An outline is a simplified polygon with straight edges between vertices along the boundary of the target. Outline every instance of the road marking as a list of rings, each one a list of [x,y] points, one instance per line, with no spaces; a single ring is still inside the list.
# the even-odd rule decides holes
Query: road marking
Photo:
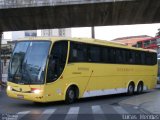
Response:
[[[71,107],[68,112],[64,120],[77,120],[78,115],[79,111],[79,107]]]
[[[19,120],[26,115],[30,113],[30,111],[21,111],[23,112],[19,112],[17,113],[18,117],[18,120]]]
[[[127,114],[129,113],[120,106],[113,106],[113,109],[119,114]]]
[[[49,117],[57,110],[55,109],[46,109],[42,114],[41,118],[38,120],[45,120],[49,119]]]
[[[52,114],[57,110],[55,109],[49,109],[45,110],[42,114]]]
[[[94,119],[97,120],[106,120],[106,118],[103,111],[99,105],[94,105],[96,106],[92,106],[92,111],[94,115]]]
[[[99,105],[94,105],[96,106],[92,106],[92,110],[94,114],[104,114],[104,113]]]
[[[79,112],[79,107],[71,107],[69,110],[68,114],[78,114]]]

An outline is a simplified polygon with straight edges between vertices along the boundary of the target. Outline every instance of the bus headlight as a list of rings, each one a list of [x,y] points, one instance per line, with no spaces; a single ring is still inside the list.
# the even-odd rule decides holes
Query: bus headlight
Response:
[[[11,86],[7,86],[7,90],[10,91],[12,90],[12,87]]]
[[[41,90],[37,88],[31,88],[32,93],[38,94],[41,93]]]

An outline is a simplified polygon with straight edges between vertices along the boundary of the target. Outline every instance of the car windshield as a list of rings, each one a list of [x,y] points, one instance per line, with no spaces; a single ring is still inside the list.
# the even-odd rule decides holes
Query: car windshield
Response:
[[[24,42],[18,42],[16,45],[12,55],[11,61],[9,67],[8,80],[14,83],[23,84],[43,84],[44,82],[44,75],[46,63],[47,58],[50,46],[50,42],[48,41],[26,41]]]

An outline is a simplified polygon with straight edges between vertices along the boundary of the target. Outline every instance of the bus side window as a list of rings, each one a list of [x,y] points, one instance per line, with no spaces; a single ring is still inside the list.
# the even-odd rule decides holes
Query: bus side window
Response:
[[[100,54],[101,56],[100,51],[100,47],[96,46],[91,46],[93,45],[89,46],[88,52],[89,54],[89,62],[100,62],[101,60],[101,58]]]
[[[120,49],[117,49],[116,54],[116,59],[117,57],[116,62],[116,63],[121,64],[125,63],[124,62],[124,50]]]
[[[55,42],[52,48],[49,60],[47,74],[47,83],[52,82],[58,79],[62,73],[66,62],[67,52],[68,46],[68,42],[66,41],[62,41],[58,42]]]
[[[69,62],[86,62],[87,60],[87,49],[86,44],[81,43],[77,43],[71,42],[70,45],[70,51],[69,58]]]
[[[125,53],[125,62],[128,64],[135,64],[135,53],[129,50],[124,51]]]
[[[136,62],[135,60],[136,64],[140,64],[140,59],[141,61],[139,53],[136,51],[135,54]]]
[[[146,64],[149,65],[150,65],[151,61],[151,57],[150,53],[146,53]]]
[[[109,49],[109,63],[115,63],[117,58],[116,57],[116,49],[111,47]]]
[[[129,58],[129,51],[127,50],[125,50],[125,61],[128,65],[129,64],[131,60]]]
[[[153,65],[157,64],[157,54],[156,53],[152,53],[151,55],[152,57],[151,56],[152,60],[151,65]]]
[[[146,64],[149,65],[153,65],[157,64],[157,54],[155,53],[146,53]]]
[[[144,64],[145,66],[146,62],[145,56],[146,56],[144,52],[142,52],[141,55],[141,62],[143,66]]]
[[[101,54],[101,58],[103,63],[108,63],[108,54],[109,56],[108,52],[108,48],[106,47],[104,47],[100,50],[102,50]]]

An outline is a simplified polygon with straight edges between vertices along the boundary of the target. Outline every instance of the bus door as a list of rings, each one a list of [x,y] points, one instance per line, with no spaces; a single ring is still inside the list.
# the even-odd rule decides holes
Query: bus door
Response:
[[[51,101],[49,100],[53,99],[53,96],[58,98],[59,97],[58,94],[54,94],[57,93],[57,90],[62,91],[63,87],[62,83],[65,83],[60,81],[60,78],[64,70],[64,69],[66,62],[68,46],[68,41],[59,41],[54,43],[49,56],[49,60],[48,64],[46,82],[45,90],[45,94],[49,96],[46,99],[46,101]]]

